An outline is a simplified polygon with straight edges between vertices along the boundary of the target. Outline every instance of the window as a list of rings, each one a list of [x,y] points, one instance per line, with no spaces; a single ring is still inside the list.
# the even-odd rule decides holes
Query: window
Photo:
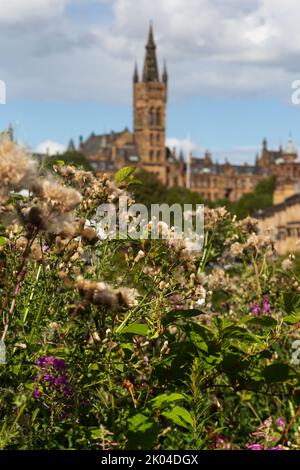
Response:
[[[153,152],[151,149],[149,156],[150,156],[150,159],[152,162],[153,158]]]
[[[151,132],[150,137],[150,145],[153,146],[153,135]]]
[[[160,134],[158,133],[156,137],[157,143],[160,143]]]
[[[161,151],[157,151],[157,159],[160,159],[161,155]]]
[[[151,108],[149,112],[148,118],[148,122],[149,126],[153,126],[154,125],[155,117],[155,113],[153,108]]]
[[[156,112],[156,125],[160,126],[161,124],[161,113],[160,109],[157,109]]]
[[[142,112],[140,111],[138,111],[137,116],[137,125],[138,127],[142,127],[143,123],[142,116]]]

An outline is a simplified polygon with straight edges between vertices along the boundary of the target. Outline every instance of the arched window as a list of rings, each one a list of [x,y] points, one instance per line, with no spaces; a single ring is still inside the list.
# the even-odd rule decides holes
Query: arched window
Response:
[[[151,132],[150,137],[150,145],[153,146],[153,135]]]
[[[156,117],[155,115],[156,119],[155,119],[156,121],[156,125],[160,126],[161,124],[161,113],[160,109],[157,109],[156,112]]]
[[[153,151],[151,150],[149,155],[150,157],[150,161],[153,161]]]
[[[154,125],[155,113],[153,108],[151,108],[149,112],[148,118],[148,122],[149,126],[153,126]]]

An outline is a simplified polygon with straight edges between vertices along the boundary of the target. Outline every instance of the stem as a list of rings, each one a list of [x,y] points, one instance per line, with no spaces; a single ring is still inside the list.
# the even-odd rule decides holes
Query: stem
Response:
[[[23,324],[25,324],[29,310],[31,302],[33,299],[35,291],[36,284],[38,283],[42,267],[41,263],[38,268],[37,275],[36,274],[35,284],[32,289],[28,302],[24,315],[23,320]]]
[[[290,421],[287,425],[285,429],[282,441],[284,443],[286,443],[288,439],[288,435],[291,428],[296,420],[299,418],[300,414],[300,406],[299,406],[296,411],[294,415]]]
[[[16,303],[17,298],[20,292],[21,286],[26,274],[25,266],[30,249],[38,233],[39,228],[35,228],[32,234],[32,238],[28,240],[27,245],[23,254],[21,258],[20,266],[19,266],[16,279],[16,283],[10,308],[7,317],[6,323],[2,334],[1,341],[4,341],[6,337],[11,320],[13,314],[15,309]],[[4,301],[0,310],[0,314],[1,316],[5,307],[3,309],[3,304],[8,305],[8,294],[7,297]]]

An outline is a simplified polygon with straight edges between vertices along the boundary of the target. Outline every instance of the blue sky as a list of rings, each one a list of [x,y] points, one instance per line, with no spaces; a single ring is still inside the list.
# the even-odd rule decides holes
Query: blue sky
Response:
[[[265,136],[272,147],[284,146],[290,133],[296,143],[300,145],[300,108],[291,104],[291,82],[300,78],[300,39],[297,19],[298,3],[294,0],[281,1],[277,0],[236,0],[154,0],[150,3],[143,0],[11,0],[8,8],[6,1],[0,0],[0,52],[3,59],[0,76],[7,84],[7,105],[0,105],[0,127],[5,128],[11,122],[19,139],[33,149],[49,147],[55,149],[63,148],[72,136],[77,143],[80,135],[86,137],[93,131],[97,133],[121,130],[126,126],[132,129],[132,78],[133,64],[136,59],[141,70],[149,21],[153,19],[160,66],[167,58],[170,77],[167,133],[170,144],[188,150],[187,139],[191,138],[193,151],[199,155],[208,148],[220,162],[227,158],[235,162],[252,161]]]

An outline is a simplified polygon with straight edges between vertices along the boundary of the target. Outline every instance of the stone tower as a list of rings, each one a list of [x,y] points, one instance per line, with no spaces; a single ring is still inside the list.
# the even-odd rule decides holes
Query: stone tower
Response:
[[[161,79],[160,79],[156,55],[156,46],[154,41],[152,24],[150,26],[146,48],[146,53],[142,77],[140,81],[137,65],[135,67],[133,80],[134,84],[134,127],[135,139],[139,152],[141,163],[146,170],[156,173],[164,184],[166,183],[166,147],[165,143],[166,125],[166,112],[167,96],[168,76],[166,64],[164,66],[164,70]]]

